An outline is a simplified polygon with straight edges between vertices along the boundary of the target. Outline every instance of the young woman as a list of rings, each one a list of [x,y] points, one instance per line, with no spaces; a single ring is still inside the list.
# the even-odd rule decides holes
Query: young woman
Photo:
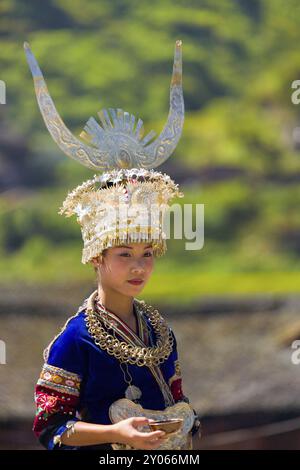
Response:
[[[40,442],[48,449],[58,448],[63,449],[111,449],[113,442],[129,446],[123,448],[150,449],[162,448],[163,442],[168,449],[168,438],[163,431],[151,431],[147,425],[151,419],[144,416],[134,416],[112,424],[109,415],[109,409],[111,404],[125,397],[128,386],[132,386],[129,395],[145,409],[152,410],[153,421],[156,413],[160,416],[159,410],[165,410],[165,397],[155,378],[147,366],[119,362],[119,358],[96,345],[94,336],[97,319],[101,317],[102,324],[112,322],[106,330],[130,344],[144,345],[144,352],[154,344],[161,332],[149,321],[149,317],[143,314],[146,310],[136,298],[149,280],[154,267],[153,247],[151,243],[133,243],[123,246],[117,246],[104,250],[101,256],[95,257],[92,261],[97,273],[98,287],[87,300],[75,316],[68,320],[62,331],[47,348],[45,356],[46,361],[36,387],[35,397],[37,406],[37,411],[33,429]],[[171,390],[171,403],[189,401],[182,393],[180,370],[174,333],[168,326],[173,342],[173,349],[167,360],[160,366],[162,375]]]
[[[153,170],[167,159],[175,149],[183,127],[184,111],[182,78],[181,41],[176,41],[173,70],[170,92],[170,109],[167,122],[159,137],[153,141],[153,131],[142,137],[142,120],[119,108],[99,111],[100,124],[93,117],[88,120],[81,136],[87,143],[76,138],[65,125],[58,113],[50,96],[40,68],[27,43],[24,46],[29,66],[33,76],[37,100],[48,130],[63,152],[93,170],[107,171],[83,183],[68,194],[59,213],[68,217],[75,214],[81,227],[84,245],[81,263],[93,263],[98,275],[98,288],[87,298],[74,316],[69,319],[61,331],[44,352],[45,363],[36,387],[35,396],[37,411],[33,429],[40,442],[49,449],[59,448],[66,449],[90,448],[191,449],[191,434],[197,431],[200,423],[188,400],[183,394],[175,335],[157,309],[137,299],[152,274],[154,257],[163,255],[167,249],[163,223],[169,200],[176,196],[183,197],[177,186],[169,176]],[[182,427],[171,437],[160,431],[150,431],[148,424],[152,420],[164,420],[173,418],[182,418]]]

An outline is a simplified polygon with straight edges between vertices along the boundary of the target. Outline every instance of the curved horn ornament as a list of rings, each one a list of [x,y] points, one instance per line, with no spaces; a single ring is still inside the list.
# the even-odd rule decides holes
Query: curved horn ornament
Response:
[[[64,153],[68,156],[78,161],[82,164],[93,169],[107,169],[107,155],[98,150],[92,148],[83,143],[70,132],[59,115],[52,100],[42,73],[36,60],[30,48],[28,43],[24,42],[24,47],[28,63],[33,77],[36,96],[38,104],[46,125],[52,137]]]
[[[28,43],[23,43],[27,59],[33,78],[38,104],[46,125],[52,137],[64,153],[89,168],[103,171],[118,168],[141,168],[150,169],[159,166],[169,157],[176,147],[181,135],[184,119],[184,105],[182,87],[182,64],[181,41],[176,41],[172,79],[170,89],[170,109],[166,125],[157,139],[152,141],[155,134],[152,130],[143,138],[143,121],[139,118],[135,126],[135,116],[120,109],[109,108],[110,113],[105,109],[98,112],[100,124],[92,117],[88,120],[80,137],[88,142],[85,143],[76,138],[66,126],[59,115],[51,98],[41,71]]]
[[[167,122],[163,130],[157,139],[147,147],[146,152],[148,159],[148,163],[146,168],[154,168],[165,162],[174,151],[181,136],[184,120],[184,102],[182,86],[182,41],[176,41],[174,58],[173,71],[170,89],[170,107]]]

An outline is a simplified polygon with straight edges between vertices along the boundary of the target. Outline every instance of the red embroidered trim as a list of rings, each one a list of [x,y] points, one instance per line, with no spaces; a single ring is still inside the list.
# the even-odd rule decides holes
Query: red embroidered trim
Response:
[[[79,396],[81,378],[79,375],[65,370],[45,363],[40,374],[40,377],[37,383],[38,385],[53,389],[55,391],[63,393],[76,395]]]
[[[182,400],[184,396],[183,394],[182,387],[182,380],[183,379],[179,378],[175,380],[171,383],[171,392],[173,397],[175,401]]]
[[[169,380],[169,384],[171,391],[173,397],[175,401],[181,400],[185,397],[184,396],[182,388],[182,379],[180,363],[178,359],[177,358],[174,362],[175,373]]]
[[[53,389],[36,384],[35,391],[36,414],[32,429],[37,437],[39,436],[42,430],[52,422],[54,415],[58,413],[71,416],[75,416],[77,407],[79,402],[79,397],[69,394],[63,392],[53,391]]]

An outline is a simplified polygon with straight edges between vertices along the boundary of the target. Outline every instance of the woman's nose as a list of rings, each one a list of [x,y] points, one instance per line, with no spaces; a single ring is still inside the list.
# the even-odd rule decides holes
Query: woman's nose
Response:
[[[143,261],[139,261],[141,262],[137,262],[132,269],[133,272],[144,272],[145,270],[145,266]]]

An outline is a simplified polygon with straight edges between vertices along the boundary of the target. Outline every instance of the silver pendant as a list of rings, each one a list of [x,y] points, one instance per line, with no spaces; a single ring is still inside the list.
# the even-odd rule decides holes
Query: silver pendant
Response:
[[[126,390],[125,393],[125,397],[130,400],[135,400],[140,398],[142,394],[141,390],[137,387],[134,385],[129,385]]]

